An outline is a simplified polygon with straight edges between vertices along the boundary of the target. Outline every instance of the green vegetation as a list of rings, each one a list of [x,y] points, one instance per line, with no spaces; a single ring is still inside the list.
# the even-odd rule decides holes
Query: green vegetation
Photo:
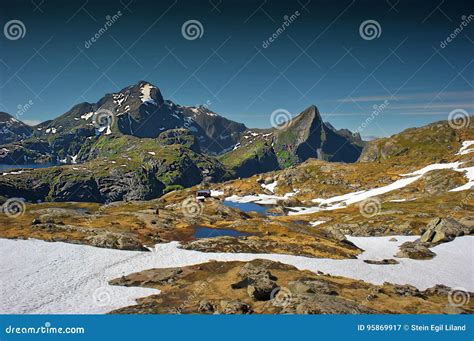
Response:
[[[168,187],[167,185],[163,191],[163,194],[169,193],[169,192],[183,189],[185,188],[181,185],[168,185]]]
[[[221,156],[219,159],[224,165],[230,169],[236,168],[244,162],[249,159],[254,158],[259,158],[264,156],[267,151],[271,148],[265,141],[261,140],[257,140],[251,143],[240,147],[232,151]]]

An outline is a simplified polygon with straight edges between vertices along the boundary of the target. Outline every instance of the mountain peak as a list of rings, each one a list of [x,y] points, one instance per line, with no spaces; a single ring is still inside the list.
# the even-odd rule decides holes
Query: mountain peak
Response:
[[[149,82],[145,80],[141,80],[137,82],[135,86],[140,88],[144,86],[150,86],[156,88],[158,88],[155,85],[150,82]]]

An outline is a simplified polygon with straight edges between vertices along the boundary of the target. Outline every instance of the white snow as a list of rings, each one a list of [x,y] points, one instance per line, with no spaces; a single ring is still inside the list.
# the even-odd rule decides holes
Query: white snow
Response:
[[[413,201],[417,199],[415,198],[411,198],[409,199],[404,198],[400,199],[394,199],[389,201],[392,202],[400,202]]]
[[[152,155],[156,155],[156,153],[151,151],[149,151],[148,154]]]
[[[113,133],[112,132],[110,126],[111,125],[108,125],[106,130],[105,135],[109,135]]]
[[[211,195],[212,197],[216,197],[223,196],[224,195],[224,191],[216,190],[211,190]]]
[[[450,190],[450,192],[454,192],[466,190],[470,189],[474,187],[474,167],[466,167],[468,168],[464,168],[456,169],[456,171],[463,172],[465,172],[465,176],[467,177],[469,181],[465,184],[461,186]]]
[[[24,173],[28,172],[27,171],[21,170],[17,171],[14,171],[2,173],[2,175],[16,175]]]
[[[290,210],[289,215],[294,215],[309,214],[324,211],[340,209],[352,204],[360,202],[370,198],[382,195],[407,186],[421,178],[424,174],[435,170],[450,169],[456,171],[464,172],[469,181],[467,184],[451,190],[452,191],[460,191],[469,189],[474,187],[474,167],[458,168],[464,162],[452,162],[454,163],[433,164],[407,174],[402,174],[402,178],[388,185],[376,188],[349,193],[333,197],[327,199],[319,198],[312,199],[311,201],[318,204],[318,206],[306,207],[286,207]],[[276,204],[278,200],[285,199],[290,195],[294,195],[294,193],[288,193],[283,197],[261,194],[249,195],[241,197],[234,195],[225,199],[230,201],[246,203],[247,202],[253,202],[261,204]],[[262,185],[262,187],[267,186],[276,186],[276,183],[268,185]],[[270,187],[270,190],[275,188]]]
[[[156,104],[156,102],[151,97],[151,89],[155,88],[149,84],[145,84],[140,90],[141,90],[142,95],[140,96],[142,103],[149,103]]]
[[[327,221],[313,221],[309,223],[310,225],[314,227],[324,223]]]
[[[80,118],[85,120],[89,120],[94,114],[94,112],[88,112],[90,113],[83,114]]]
[[[401,176],[410,176],[423,175],[431,171],[436,170],[451,169],[455,169],[459,167],[462,163],[463,162],[454,162],[452,163],[435,164],[429,165],[427,166],[414,172],[406,174],[402,174]]]
[[[462,146],[459,151],[456,155],[465,155],[474,152],[474,148],[468,149],[471,145],[474,145],[474,141],[470,140],[468,141],[464,141],[462,144]]]
[[[265,183],[261,184],[262,189],[263,188],[266,189],[271,192],[274,193],[275,188],[277,185],[277,181],[275,181],[269,184],[263,184]]]
[[[261,194],[242,196],[233,195],[226,198],[224,200],[240,203],[250,203],[252,202],[257,204],[266,205],[275,205],[280,200],[284,200],[296,194],[296,192],[291,193],[287,193],[283,196],[271,195]]]
[[[20,240],[0,239],[0,279],[2,283],[0,294],[0,313],[5,314],[90,313],[104,313],[117,308],[134,304],[134,299],[158,293],[158,290],[134,287],[110,286],[107,281],[124,275],[148,269],[184,266],[202,263],[210,260],[225,261],[246,261],[259,258],[278,261],[295,266],[302,270],[318,271],[362,280],[376,284],[387,282],[399,284],[411,284],[422,290],[437,284],[442,284],[452,287],[462,287],[470,291],[474,291],[474,282],[470,265],[474,248],[474,236],[457,237],[454,241],[431,248],[438,255],[431,260],[397,259],[401,264],[389,265],[376,265],[364,263],[363,259],[379,260],[393,257],[402,243],[416,239],[416,236],[396,236],[397,242],[389,242],[390,237],[347,237],[354,243],[366,251],[357,259],[347,259],[341,260],[305,257],[279,254],[211,253],[179,249],[177,242],[156,245],[153,252],[124,251],[58,242],[47,242],[36,240]],[[98,297],[106,298],[101,301],[97,302]]]

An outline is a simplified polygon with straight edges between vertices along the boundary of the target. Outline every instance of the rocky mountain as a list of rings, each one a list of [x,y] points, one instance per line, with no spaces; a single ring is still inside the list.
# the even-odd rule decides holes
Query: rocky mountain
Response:
[[[335,162],[355,162],[359,157],[364,144],[359,135],[354,135],[347,129],[338,130],[329,124],[324,122],[316,106],[312,105],[297,116],[279,127],[266,130],[247,130],[243,135],[238,145],[231,151],[221,157],[221,161],[239,176],[244,177],[263,172],[286,168],[300,163],[312,158]]]
[[[139,138],[128,135],[102,135],[89,146],[87,155],[80,155],[89,161],[83,163],[5,173],[0,177],[0,194],[6,197],[21,197],[28,201],[51,201],[106,202],[126,200],[147,200],[158,197],[171,190],[192,186],[202,182],[222,180],[226,178],[226,170],[214,157],[199,153],[194,136],[185,129],[164,131],[157,139]]]
[[[269,129],[248,129],[245,125],[229,120],[202,106],[182,106],[164,99],[160,89],[144,80],[115,93],[107,94],[96,103],[79,103],[62,115],[33,127],[26,126],[5,113],[4,120],[19,131],[23,126],[28,135],[13,135],[1,146],[0,163],[12,164],[47,163],[58,165],[75,165],[8,175],[0,180],[0,188],[3,192],[33,200],[76,201],[103,201],[142,199],[157,197],[172,189],[192,186],[202,182],[224,181],[233,177],[247,177],[259,173],[286,168],[312,158],[334,161],[353,162],[357,160],[362,148],[362,141],[347,130],[338,130],[323,121],[316,107],[312,106],[281,127]],[[36,189],[37,193],[28,193],[32,189]]]
[[[9,114],[4,112],[0,112],[0,145],[22,140],[31,136],[32,132],[32,127],[31,127],[16,119]]]
[[[182,128],[187,129],[196,137],[201,149],[208,154],[219,154],[235,144],[242,132],[246,130],[245,125],[232,121],[220,116],[203,106],[193,107],[181,106],[168,100],[164,100],[159,88],[145,81],[141,81],[136,84],[125,88],[116,93],[107,94],[96,103],[82,103],[75,106],[63,115],[36,128],[35,136],[50,139],[54,150],[56,145],[61,145],[66,153],[74,156],[78,151],[76,144],[77,140],[81,140],[85,137],[91,137],[104,134],[109,135],[113,133],[135,136],[141,138],[156,138],[165,130]]]

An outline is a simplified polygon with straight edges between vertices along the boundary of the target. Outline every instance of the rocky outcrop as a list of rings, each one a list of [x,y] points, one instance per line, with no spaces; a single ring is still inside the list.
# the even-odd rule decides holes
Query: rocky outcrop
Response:
[[[161,290],[161,294],[139,299],[136,305],[118,309],[112,313],[142,313],[221,314],[378,314],[459,313],[473,313],[473,305],[469,303],[455,310],[450,310],[446,302],[453,289],[443,286],[437,286],[421,291],[410,285],[401,285],[386,283],[380,286],[353,279],[299,270],[293,266],[267,260],[256,259],[248,262],[223,262],[211,261],[206,263],[179,268],[163,269],[151,269],[121,277],[109,283],[116,285],[139,286],[155,288]],[[259,299],[247,291],[250,286],[261,281],[272,284],[273,290]],[[264,292],[268,292],[271,287],[264,285]]]
[[[272,275],[266,266],[267,261],[259,261],[257,264],[253,263],[248,263],[239,271],[240,281],[231,285],[232,288],[236,289],[247,288],[247,292],[250,298],[256,301],[267,301],[271,299],[271,295],[277,287],[276,280],[277,278]]]
[[[418,241],[413,242],[406,242],[401,245],[399,250],[395,256],[400,258],[423,259],[429,259],[433,258],[436,254],[428,248],[429,244],[425,243],[421,243]]]
[[[435,218],[428,224],[420,239],[420,243],[428,243],[432,245],[451,241],[459,236],[468,235],[474,233],[474,228],[466,226],[460,223],[452,218]]]
[[[129,250],[150,251],[146,248],[145,248],[135,236],[130,234],[115,233],[109,232],[105,232],[100,234],[99,234],[88,237],[86,240],[89,244],[96,247],[109,248],[119,249],[124,250]]]

